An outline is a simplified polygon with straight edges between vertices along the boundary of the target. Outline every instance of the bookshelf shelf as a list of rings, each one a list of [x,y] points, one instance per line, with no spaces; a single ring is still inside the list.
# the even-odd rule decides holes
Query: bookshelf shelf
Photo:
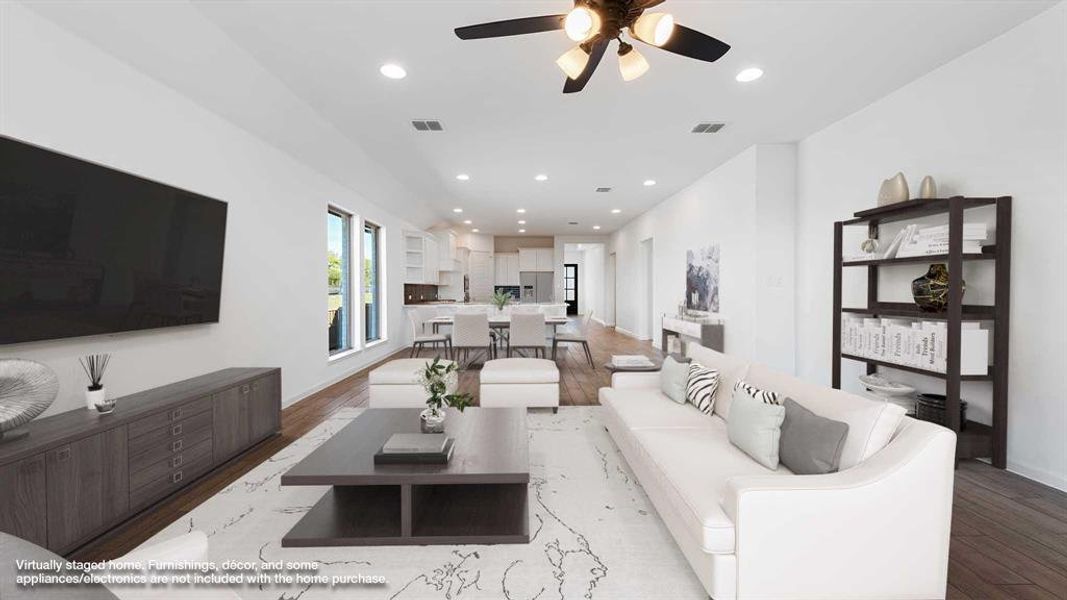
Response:
[[[867,373],[875,373],[881,367],[919,374],[944,381],[946,401],[946,426],[957,432],[957,457],[962,458],[990,458],[994,467],[1005,468],[1008,400],[1011,228],[1011,197],[982,197],[970,198],[958,196],[949,198],[911,200],[893,205],[856,212],[851,219],[834,222],[834,280],[833,361],[832,386],[840,389],[842,361],[846,359],[866,363]],[[947,329],[947,356],[945,372],[932,371],[842,352],[842,318],[843,314],[861,314],[876,317],[900,317],[932,321],[945,321]],[[949,252],[944,254],[887,259],[845,261],[843,257],[843,228],[849,226],[866,225],[869,238],[878,239],[881,224],[915,219],[940,214],[947,215]],[[941,313],[922,312],[912,304],[882,302],[878,300],[879,268],[916,263],[945,263],[949,273],[948,307]],[[984,375],[961,375],[962,324],[965,320],[992,322],[992,365]],[[963,254],[964,210],[987,206],[995,207],[996,244],[982,247],[981,254]],[[994,303],[988,306],[963,305],[962,265],[968,261],[987,261],[994,270]],[[969,421],[965,424],[960,422],[960,390],[962,382],[986,382],[992,385],[992,426]],[[843,308],[843,272],[846,267],[867,267],[867,307]]]

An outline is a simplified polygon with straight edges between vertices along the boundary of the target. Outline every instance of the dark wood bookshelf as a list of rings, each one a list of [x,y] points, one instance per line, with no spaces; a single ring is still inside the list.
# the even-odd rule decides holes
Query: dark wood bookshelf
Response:
[[[834,298],[832,386],[840,389],[842,360],[864,361],[868,374],[874,373],[880,368],[889,368],[936,378],[945,381],[946,411],[946,426],[958,433],[957,454],[958,458],[987,458],[998,468],[1006,468],[1008,393],[1011,230],[1011,197],[972,198],[957,196],[949,198],[918,199],[856,212],[851,219],[834,223]],[[942,373],[843,353],[841,347],[842,314],[850,314],[946,321],[948,334],[946,371]],[[868,237],[878,239],[881,224],[915,219],[936,215],[947,215],[949,231],[949,252],[945,254],[902,258],[847,261],[843,260],[843,231],[846,226],[866,226]],[[948,305],[945,311],[937,313],[924,312],[911,304],[878,301],[879,268],[918,263],[945,263],[949,273]],[[992,321],[993,352],[992,364],[985,375],[962,375],[960,367],[962,321]],[[964,211],[985,206],[995,207],[996,244],[983,247],[981,255],[962,253]],[[962,269],[965,261],[988,261],[995,270],[993,305],[963,305]],[[962,382],[989,382],[992,386],[992,426],[970,421],[965,424],[960,422],[960,390]],[[843,307],[843,271],[845,267],[867,267],[867,307]]]

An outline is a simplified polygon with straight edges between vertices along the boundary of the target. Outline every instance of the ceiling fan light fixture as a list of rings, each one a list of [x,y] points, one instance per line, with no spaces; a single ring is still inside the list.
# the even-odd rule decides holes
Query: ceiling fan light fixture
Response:
[[[621,43],[619,53],[619,68],[624,81],[631,81],[640,77],[646,73],[650,67],[646,59],[632,46],[628,44]]]
[[[594,11],[589,8],[582,6],[578,6],[568,13],[564,21],[564,29],[568,37],[575,42],[582,42],[587,40],[597,33],[600,29],[601,23],[599,15]]]
[[[589,59],[589,54],[579,46],[575,46],[556,59],[556,63],[567,76],[572,79],[577,79],[584,70]]]
[[[630,29],[631,34],[642,41],[658,47],[666,43],[670,38],[674,30],[674,17],[668,13],[644,13],[633,24]]]

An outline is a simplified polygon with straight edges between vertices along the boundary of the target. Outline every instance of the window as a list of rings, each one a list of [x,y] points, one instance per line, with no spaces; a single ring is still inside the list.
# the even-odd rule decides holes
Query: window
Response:
[[[330,206],[328,211],[327,220],[328,243],[327,248],[328,270],[328,348],[331,355],[352,349],[351,330],[351,287],[350,282],[351,230],[352,215]]]
[[[363,255],[364,259],[363,274],[364,333],[366,342],[376,341],[382,338],[381,332],[382,308],[380,283],[381,263],[380,251],[381,243],[381,227],[365,220],[363,232]]]

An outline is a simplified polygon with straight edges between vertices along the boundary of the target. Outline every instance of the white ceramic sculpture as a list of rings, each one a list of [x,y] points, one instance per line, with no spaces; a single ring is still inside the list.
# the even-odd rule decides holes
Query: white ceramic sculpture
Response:
[[[937,189],[935,181],[931,176],[927,175],[921,180],[919,197],[922,199],[932,199],[937,198]]]
[[[893,177],[882,182],[879,193],[878,202],[878,206],[884,206],[901,202],[908,200],[910,196],[907,182],[903,174],[899,172]]]
[[[45,411],[56,398],[59,388],[59,381],[57,376],[48,366],[34,361],[19,359],[1,359],[0,364],[0,440],[16,438],[26,434],[11,431],[27,423]]]

